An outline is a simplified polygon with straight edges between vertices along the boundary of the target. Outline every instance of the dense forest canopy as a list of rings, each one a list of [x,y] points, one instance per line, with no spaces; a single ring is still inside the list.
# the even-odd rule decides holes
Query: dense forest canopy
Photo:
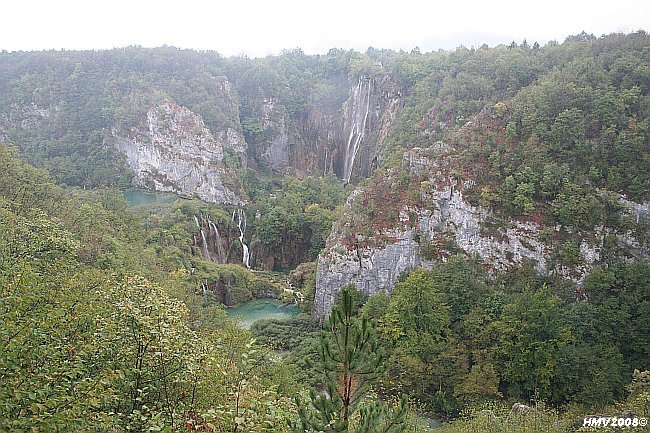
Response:
[[[420,54],[416,49],[410,53],[370,48],[364,53],[335,49],[324,55],[307,55],[298,49],[255,60],[243,57],[224,58],[215,52],[198,52],[167,47],[154,49],[134,47],[105,51],[65,52],[17,52],[0,54],[0,91],[4,136],[21,148],[32,163],[47,168],[59,181],[72,185],[109,185],[129,181],[116,152],[108,143],[111,128],[127,129],[139,126],[150,107],[168,98],[198,113],[213,132],[227,125],[242,131],[252,147],[262,136],[252,113],[262,98],[277,98],[295,119],[318,107],[332,105],[338,108],[348,95],[348,81],[361,76],[389,76],[399,84],[407,96],[385,154],[401,158],[396,148],[425,147],[490,110],[500,121],[482,132],[483,155],[472,153],[471,158],[483,157],[490,161],[498,182],[530,165],[542,177],[545,164],[566,164],[578,184],[585,180],[613,190],[626,192],[636,199],[647,199],[648,189],[648,36],[644,31],[628,35],[618,34],[597,38],[583,33],[569,38],[563,43],[502,45],[492,48],[484,46]],[[223,107],[227,102],[219,88],[220,80],[227,79],[236,87],[236,113]],[[17,123],[34,123],[27,129]],[[42,109],[41,118],[33,114]]]

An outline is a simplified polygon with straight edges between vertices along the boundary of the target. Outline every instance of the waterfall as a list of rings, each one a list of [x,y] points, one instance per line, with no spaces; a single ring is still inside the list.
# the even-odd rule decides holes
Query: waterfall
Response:
[[[212,258],[209,251],[207,242],[205,234],[203,230],[204,229],[201,229],[201,233],[203,245],[203,251],[206,259],[208,260],[212,260]]]
[[[226,256],[218,230],[216,226],[208,216],[208,221],[211,232],[214,231],[215,239],[217,248],[218,258],[218,263],[226,263]]]
[[[350,183],[354,163],[362,141],[365,135],[366,126],[369,113],[370,103],[370,81],[360,77],[357,87],[353,94],[350,133],[345,154],[345,161],[343,177],[346,183]],[[363,89],[367,86],[365,98],[365,109],[362,109],[363,99]]]
[[[212,258],[209,251],[208,246],[207,240],[203,229],[201,225],[199,223],[198,218],[194,214],[194,219],[197,226],[200,230],[201,235],[202,239],[203,254],[205,259],[210,260],[212,260]]]
[[[246,229],[246,216],[242,208],[238,208],[237,211],[238,220],[237,224],[240,232],[239,240],[242,246],[243,252],[242,262],[245,264],[248,269],[250,269],[250,258],[248,246],[244,242],[244,233]],[[235,211],[233,211],[233,223],[234,221]],[[242,227],[242,221],[243,223],[243,230]]]

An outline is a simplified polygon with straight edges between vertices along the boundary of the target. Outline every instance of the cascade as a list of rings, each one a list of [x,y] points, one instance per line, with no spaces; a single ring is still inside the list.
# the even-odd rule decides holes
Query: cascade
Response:
[[[345,183],[350,183],[354,163],[362,141],[365,135],[366,126],[369,113],[370,103],[370,81],[360,77],[357,87],[354,92],[353,97],[350,133],[346,149],[344,171],[343,176]],[[363,91],[366,86],[365,109],[362,109],[363,102]]]
[[[246,229],[246,217],[244,212],[242,208],[237,208],[238,223],[237,223],[240,233],[239,240],[242,246],[243,252],[242,262],[245,264],[248,269],[250,269],[250,258],[248,246],[244,242],[244,233]],[[235,211],[233,211],[233,223],[234,219]],[[242,221],[244,226],[242,230],[242,228]]]
[[[214,231],[216,242],[218,257],[218,262],[221,263],[226,263],[226,256],[218,230],[216,226],[211,220],[208,216],[208,221],[211,232]]]
[[[202,243],[204,256],[207,260],[212,260],[212,258],[209,251],[208,246],[207,240],[203,229],[201,225],[199,223],[198,219],[195,214],[194,216],[195,222],[200,231],[202,239]]]

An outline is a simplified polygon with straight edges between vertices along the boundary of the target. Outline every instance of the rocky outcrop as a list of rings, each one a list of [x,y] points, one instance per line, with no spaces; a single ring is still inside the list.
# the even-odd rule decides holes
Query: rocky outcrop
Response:
[[[402,105],[402,96],[398,86],[388,76],[377,78],[359,77],[357,85],[351,88],[348,98],[342,106],[343,128],[343,139],[338,148],[338,159],[336,167],[336,174],[347,183],[369,176],[380,164],[380,151],[386,139]]]
[[[405,230],[396,230],[386,233],[392,236],[394,242],[386,245],[382,248],[367,247],[350,250],[340,244],[335,244],[319,256],[316,278],[316,290],[314,302],[314,312],[318,317],[327,316],[333,305],[336,295],[341,287],[352,283],[360,290],[367,294],[371,294],[383,291],[390,293],[399,274],[408,269],[418,267],[423,264],[420,255],[418,243],[414,240],[414,232],[411,228]]]
[[[554,274],[572,280],[580,287],[584,278],[601,259],[603,235],[608,229],[601,227],[596,229],[596,235],[583,238],[577,243],[578,256],[574,263],[562,263],[557,256],[562,244],[542,240],[541,233],[550,229],[530,218],[505,219],[486,209],[468,202],[465,191],[475,187],[472,181],[459,182],[455,180],[451,172],[454,166],[453,157],[448,156],[449,147],[438,143],[426,152],[417,148],[405,153],[404,167],[421,180],[419,204],[402,204],[395,210],[399,214],[390,227],[377,231],[369,237],[349,229],[351,225],[369,225],[362,222],[349,223],[355,218],[349,216],[359,209],[364,190],[356,190],[348,200],[343,218],[335,225],[325,250],[318,258],[316,289],[313,312],[320,317],[328,316],[337,293],[342,286],[352,284],[368,295],[381,291],[390,293],[400,273],[416,267],[431,268],[436,260],[444,260],[452,254],[461,253],[479,258],[491,272],[508,271],[529,262],[539,274]],[[637,259],[648,259],[647,235],[645,242],[632,233],[618,234],[620,246],[626,248],[631,256]],[[648,206],[621,199],[620,203],[627,209],[627,213],[642,227],[648,222]],[[561,230],[560,226],[551,228],[553,233]]]
[[[549,259],[549,252],[537,237],[540,227],[532,223],[499,221],[505,225],[490,232],[485,230],[487,220],[494,217],[486,210],[473,206],[465,200],[462,191],[453,184],[443,189],[423,192],[422,201],[427,207],[403,207],[399,213],[399,220],[394,227],[378,234],[386,241],[380,244],[372,243],[352,249],[341,243],[339,231],[335,230],[328,241],[328,249],[319,257],[317,273],[317,285],[314,304],[314,313],[320,317],[329,314],[339,288],[347,284],[353,284],[367,295],[382,291],[390,293],[400,273],[416,267],[431,268],[434,259],[442,259],[459,250],[469,255],[475,255],[491,265],[492,269],[504,271],[519,266],[526,260],[533,261],[538,272],[546,272]],[[421,250],[423,243],[434,245],[436,257],[425,257]]]
[[[337,105],[319,104],[312,106],[304,115],[292,116],[284,105],[277,99],[265,97],[254,111],[254,117],[263,130],[260,142],[256,144],[258,158],[262,158],[274,172],[301,177],[333,173],[348,183],[368,176],[380,164],[379,157],[381,147],[385,141],[402,105],[401,94],[397,86],[389,77],[377,78],[361,77],[350,86],[347,99]]]
[[[242,204],[242,199],[234,190],[234,186],[226,184],[227,172],[223,163],[225,147],[236,151],[245,149],[242,136],[230,128],[219,132],[216,137],[205,125],[202,119],[190,110],[171,102],[166,102],[149,110],[147,114],[146,133],[134,128],[126,134],[113,130],[114,144],[126,157],[127,164],[135,173],[134,181],[137,185],[151,188],[160,191],[171,191],[183,196],[197,196],[205,202],[231,204]]]
[[[267,162],[270,168],[277,173],[285,173],[289,167],[290,163],[289,146],[289,133],[288,129],[289,117],[287,110],[277,99],[270,98],[263,100],[259,110],[259,117],[260,123],[264,131],[268,131],[269,135],[263,148],[263,157]]]

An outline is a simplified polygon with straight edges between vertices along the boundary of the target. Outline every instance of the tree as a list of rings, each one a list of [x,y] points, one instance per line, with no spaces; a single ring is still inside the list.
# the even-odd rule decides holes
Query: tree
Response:
[[[462,381],[461,376],[467,372],[466,354],[463,345],[456,340],[450,328],[450,308],[444,301],[443,294],[438,290],[456,270],[460,272],[458,261],[454,260],[454,264],[448,269],[449,273],[443,271],[437,276],[422,269],[416,269],[409,273],[407,277],[395,285],[386,313],[379,321],[381,336],[391,350],[388,366],[390,380],[384,385],[390,390],[407,390],[419,399],[432,405],[438,413],[452,414],[459,408],[452,394],[452,389]],[[451,287],[452,299],[464,289],[460,287]]]
[[[398,328],[397,334],[411,339],[418,340],[426,333],[438,340],[444,333],[449,323],[449,306],[441,301],[436,282],[433,277],[423,269],[416,269],[410,273],[405,280],[397,283],[393,291],[386,317],[386,323],[395,323]]]
[[[457,387],[454,393],[457,396],[468,402],[479,402],[485,399],[492,399],[502,397],[498,389],[499,379],[494,368],[493,364],[488,362],[484,364],[477,364],[472,367],[470,372],[461,385]]]
[[[380,320],[384,316],[386,312],[390,302],[390,298],[388,294],[384,291],[380,291],[368,297],[368,299],[361,309],[361,314],[371,320]]]
[[[107,370],[98,360],[102,344],[93,336],[95,317],[103,312],[102,305],[94,298],[94,292],[101,283],[85,273],[79,271],[74,255],[79,246],[70,233],[39,210],[29,210],[25,216],[12,212],[8,203],[0,196],[0,431],[63,431],[102,430],[107,420],[104,413],[96,409],[113,395],[108,382],[109,375]]]
[[[296,402],[299,407],[299,422],[290,424],[293,432],[386,433],[396,433],[404,431],[404,425],[407,408],[404,396],[393,413],[384,405],[377,402],[365,403],[364,399],[371,387],[385,372],[384,353],[378,346],[375,329],[366,317],[359,319],[353,317],[353,296],[349,287],[344,287],[340,293],[340,303],[335,306],[331,314],[328,328],[329,332],[321,335],[317,362],[311,367],[322,376],[325,392],[317,394],[313,389],[310,393],[310,401],[306,402],[297,397]]]
[[[481,282],[477,273],[478,265],[467,260],[463,257],[459,255],[450,258],[447,263],[440,267],[435,274],[436,278],[440,285],[444,301],[445,299],[450,307],[450,314],[452,322],[456,321],[467,314],[485,292],[485,287]]]
[[[512,394],[518,397],[531,397],[535,394],[544,399],[551,397],[559,366],[558,360],[560,352],[568,345],[572,338],[571,331],[563,315],[559,299],[545,286],[535,292],[529,290],[521,294],[514,303],[506,306],[496,327],[500,335],[500,341],[497,349],[503,378],[508,384]]]

